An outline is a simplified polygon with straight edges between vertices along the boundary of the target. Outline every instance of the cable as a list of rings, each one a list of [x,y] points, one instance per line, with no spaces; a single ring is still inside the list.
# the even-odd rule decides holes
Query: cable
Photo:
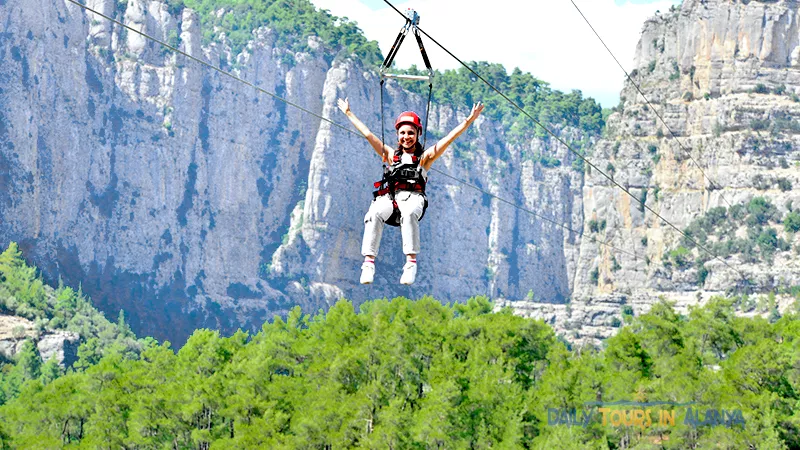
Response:
[[[338,123],[332,120],[319,115],[275,94],[258,87],[247,81],[230,73],[186,53],[164,42],[141,31],[135,29],[80,3],[75,0],[66,0],[86,10],[155,42],[175,52],[257,90],[306,113],[312,115],[356,136],[363,137],[362,134]],[[578,235],[584,237],[584,232],[579,232],[567,226],[522,207],[462,180],[445,173],[437,169],[432,168],[432,170],[446,177],[473,188],[482,193],[488,195],[517,209],[530,214],[542,220],[546,221]],[[630,252],[614,246],[605,241],[601,241],[592,237],[588,237],[591,241],[634,257],[636,259],[640,259],[634,254]]]
[[[585,163],[596,170],[606,178],[651,212],[701,249],[744,277],[741,272],[701,245],[659,214],[598,168],[582,155],[574,150],[568,143],[542,124],[462,61],[422,29],[418,28],[423,34],[501,96],[565,146]],[[208,63],[166,43],[139,30],[133,28],[74,0],[66,0],[79,7],[155,42],[202,65],[242,83],[260,92],[276,99],[354,135],[364,137],[362,134],[266,90],[255,85],[229,72]],[[547,221],[579,235],[583,238],[584,234],[517,205],[436,169],[434,171],[477,190],[543,220]],[[632,256],[637,259],[636,255],[613,246],[604,241],[589,237],[592,241]],[[386,0],[383,0],[402,16],[404,15],[393,5]]]
[[[437,169],[433,168],[430,170],[438,173],[459,183],[469,186],[485,195],[489,196],[514,207],[520,210],[528,213],[537,218],[555,225],[570,232],[589,239],[593,242],[610,248],[633,257],[634,259],[641,260],[641,258],[632,252],[614,246],[606,241],[601,241],[590,236],[587,236],[582,232],[577,231],[564,224],[555,221],[525,208],[523,208],[509,201],[467,182]]]
[[[465,63],[422,29],[417,26],[417,29],[474,75],[485,84],[497,93],[536,124],[562,144],[571,152],[632,198],[641,205],[680,234],[705,252],[745,278],[743,273],[696,241],[676,226],[667,220],[624,187],[582,155],[571,147],[568,143],[555,133],[545,126],[502,92],[479,74],[471,67]],[[404,17],[403,13],[387,0],[382,0],[399,14]]]
[[[642,96],[647,104],[654,113],[668,130],[673,138],[686,153],[687,155],[713,187],[720,190],[720,197],[732,208],[732,204],[722,194],[720,185],[707,176],[700,165],[692,156],[690,150],[685,147],[681,140],[680,140],[651,103],[639,86],[625,69],[583,13],[573,0],[570,1],[581,16],[620,68],[625,74],[627,78],[636,89]]]
[[[141,31],[135,29],[80,3],[75,0],[67,0],[72,3],[86,10],[155,42],[173,51],[255,89],[276,99],[338,127],[352,134],[363,137],[360,133],[306,109],[290,101],[258,87],[247,81],[230,73],[199,59]],[[460,179],[432,167],[432,170],[444,176],[474,189],[522,211],[529,213],[535,217],[553,224],[578,235],[584,237],[584,233],[575,230],[567,226],[522,207]],[[591,241],[608,247],[638,259],[638,256],[626,250],[621,249],[612,245],[605,241],[601,241],[592,237],[588,237]]]
[[[303,107],[253,84],[233,74],[187,53],[139,30],[137,30],[119,21],[78,2],[77,0],[66,0],[88,11],[142,36],[155,42],[171,50],[192,60],[246,85],[258,91],[296,108],[353,134],[364,137],[360,133],[313,112]]]

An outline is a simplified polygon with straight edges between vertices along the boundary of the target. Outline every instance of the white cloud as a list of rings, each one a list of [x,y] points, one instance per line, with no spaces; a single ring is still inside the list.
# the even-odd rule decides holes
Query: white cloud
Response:
[[[462,0],[418,0],[392,2],[402,11],[411,6],[421,15],[420,27],[464,61],[487,61],[503,64],[509,71],[517,67],[549,83],[555,88],[566,91],[579,88],[585,95],[594,97],[606,107],[617,105],[624,75],[569,0],[541,1],[496,0],[489,2],[469,2]],[[626,69],[630,71],[643,22],[658,10],[665,11],[680,0],[655,0],[648,4],[618,3],[614,0],[574,0]],[[336,16],[345,16],[357,22],[368,38],[378,41],[384,54],[388,52],[404,20],[388,6],[375,8],[376,0],[310,0],[318,7],[329,10]],[[434,68],[442,70],[459,67],[458,63],[427,39],[424,43]],[[413,38],[409,36],[397,56],[397,64],[404,68],[413,64],[423,65]]]

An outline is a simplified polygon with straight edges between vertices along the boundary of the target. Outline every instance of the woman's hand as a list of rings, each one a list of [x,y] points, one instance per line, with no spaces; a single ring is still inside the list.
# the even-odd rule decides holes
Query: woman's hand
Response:
[[[470,114],[467,119],[468,123],[470,123],[474,122],[484,109],[485,105],[482,104],[482,102],[475,103]]]
[[[347,98],[343,100],[340,97],[338,100],[338,106],[341,111],[345,114],[347,114],[351,112],[349,102]]]
[[[347,98],[343,99],[339,98],[337,102],[338,108],[345,114],[348,119],[355,127],[367,140],[379,156],[385,161],[387,161],[389,156],[393,150],[382,143],[368,128],[363,122],[357,118],[355,114],[351,111],[348,99]]]
[[[421,164],[427,169],[429,169],[432,163],[444,153],[444,152],[453,141],[470,127],[473,122],[477,119],[485,107],[481,102],[474,103],[474,105],[470,114],[465,121],[456,126],[450,133],[441,139],[432,147],[426,150],[422,158]]]

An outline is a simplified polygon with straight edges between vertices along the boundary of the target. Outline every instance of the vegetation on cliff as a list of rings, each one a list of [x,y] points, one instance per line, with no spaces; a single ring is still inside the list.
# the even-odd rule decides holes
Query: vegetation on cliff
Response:
[[[267,27],[273,30],[276,38],[275,47],[296,51],[309,51],[308,40],[310,36],[318,37],[324,49],[333,58],[340,50],[350,54],[355,53],[368,64],[379,64],[382,60],[377,42],[367,40],[354,22],[331,15],[327,10],[318,10],[309,0],[165,0],[172,14],[178,14],[185,7],[190,8],[198,13],[201,21],[204,43],[207,44],[218,39],[220,32],[224,32],[234,55],[239,54],[253,38],[253,31],[261,27]],[[121,2],[126,5],[127,0]]]
[[[106,354],[111,352],[133,358],[147,340],[137,341],[121,313],[117,323],[109,322],[80,291],[61,285],[54,289],[44,283],[36,269],[26,264],[16,243],[12,243],[0,256],[0,315],[18,316],[31,320],[35,325],[34,334],[40,334],[48,330],[63,330],[77,332],[81,338],[76,368],[88,367],[96,363]],[[16,397],[25,381],[36,379],[47,383],[64,372],[54,360],[43,362],[38,352],[36,346],[23,330],[14,330],[12,338],[25,342],[13,361],[7,361],[0,354],[0,405]]]
[[[582,141],[571,143],[577,150],[583,148],[591,137],[599,136],[606,125],[602,107],[592,98],[584,98],[581,92],[577,90],[567,93],[552,89],[548,83],[516,68],[509,74],[503,65],[484,62],[469,62],[471,66],[485,79],[542,124],[557,132],[566,126],[583,132]],[[532,136],[546,140],[550,138],[549,134],[487,85],[479,80],[468,70],[462,67],[456,70],[436,71],[434,78],[433,100],[438,103],[454,105],[469,105],[480,100],[487,105],[486,115],[502,123],[508,139],[514,142],[520,142]],[[561,162],[550,155],[543,154],[535,155],[530,154],[523,157],[536,160],[547,167],[559,166]],[[413,92],[427,96],[428,88],[423,82],[402,80],[403,87]],[[404,72],[416,75],[428,73],[414,66]]]
[[[465,305],[443,305],[430,297],[415,301],[399,298],[364,303],[358,312],[349,301],[340,301],[324,314],[304,315],[297,306],[286,319],[276,318],[255,335],[240,332],[226,338],[211,330],[198,330],[176,354],[168,343],[144,342],[141,352],[126,352],[121,346],[111,346],[96,363],[70,369],[66,375],[43,368],[30,348],[21,353],[15,367],[7,363],[2,372],[19,371],[24,380],[16,397],[0,407],[0,447],[39,448],[69,445],[138,448],[172,447],[185,448],[490,448],[610,448],[658,445],[664,448],[748,448],[800,448],[800,371],[800,316],[791,313],[772,324],[761,318],[736,318],[731,300],[718,298],[682,317],[666,302],[655,304],[648,314],[626,318],[629,323],[601,349],[571,350],[545,323],[513,315],[507,308],[496,313],[487,298],[473,298]],[[574,407],[578,415],[597,409],[588,403],[624,401],[673,403],[640,408],[652,410],[652,424],[604,425],[600,413],[585,425],[560,423]],[[675,424],[659,424],[658,409],[677,414]],[[718,418],[708,411],[740,411],[742,421],[730,421],[725,412]],[[42,281],[30,278],[15,289],[36,288]],[[677,404],[691,403],[696,415]],[[5,270],[2,289],[9,289]]]
[[[354,55],[367,67],[378,68],[383,59],[377,42],[368,40],[354,22],[331,15],[327,10],[317,10],[309,0],[271,0],[260,2],[241,0],[167,0],[170,12],[177,15],[186,6],[200,14],[204,43],[215,41],[224,33],[234,55],[240,53],[253,38],[253,31],[261,27],[269,27],[276,35],[275,47],[296,52],[306,51],[315,52],[309,47],[308,37],[317,36],[323,46],[321,53],[330,60],[339,55]],[[482,76],[543,124],[567,126],[584,132],[583,140],[574,142],[575,147],[584,148],[588,143],[588,139],[601,133],[605,123],[602,108],[594,99],[583,97],[579,90],[566,93],[550,88],[548,83],[518,69],[509,74],[503,65],[485,62],[470,63]],[[465,69],[437,71],[434,84],[434,100],[437,104],[466,105],[482,100],[487,106],[487,115],[501,122],[507,131],[507,137],[514,142],[521,142],[532,136],[548,140],[549,134]],[[562,162],[546,154],[530,154],[523,157],[538,161],[548,167],[558,166]],[[418,82],[401,81],[403,87],[413,92],[427,95],[427,86]],[[424,73],[413,67],[403,72],[418,74]],[[176,43],[177,34],[170,39]],[[387,34],[387,39],[393,38],[393,34]]]
[[[709,209],[706,213],[692,221],[684,231],[686,236],[682,238],[678,247],[666,253],[662,261],[665,267],[681,270],[696,267],[703,276],[697,279],[701,286],[709,272],[703,265],[713,257],[698,247],[698,243],[720,258],[736,256],[743,262],[750,263],[771,262],[777,253],[790,251],[797,231],[800,231],[800,215],[791,203],[787,204],[788,213],[782,214],[774,204],[764,197],[755,197],[748,202],[736,204],[728,208],[722,206]],[[800,246],[795,246],[795,252],[800,251]]]

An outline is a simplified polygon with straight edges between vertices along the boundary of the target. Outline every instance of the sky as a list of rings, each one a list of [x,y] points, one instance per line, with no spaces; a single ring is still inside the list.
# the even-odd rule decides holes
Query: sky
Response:
[[[625,76],[569,0],[496,0],[479,2],[467,0],[390,0],[401,12],[413,7],[420,16],[420,27],[463,61],[484,61],[503,64],[509,72],[517,67],[549,83],[554,88],[564,91],[581,90],[585,96],[593,97],[605,107],[617,105]],[[681,0],[574,0],[609,47],[626,69],[631,71],[636,47],[644,21],[658,10],[665,11]],[[402,18],[381,0],[310,0],[318,7],[356,22],[368,39],[378,41],[383,54],[387,53],[404,22]],[[413,38],[409,35],[397,56],[396,65],[406,68],[412,64],[424,65]],[[441,70],[458,68],[460,64],[423,37],[433,68]]]

